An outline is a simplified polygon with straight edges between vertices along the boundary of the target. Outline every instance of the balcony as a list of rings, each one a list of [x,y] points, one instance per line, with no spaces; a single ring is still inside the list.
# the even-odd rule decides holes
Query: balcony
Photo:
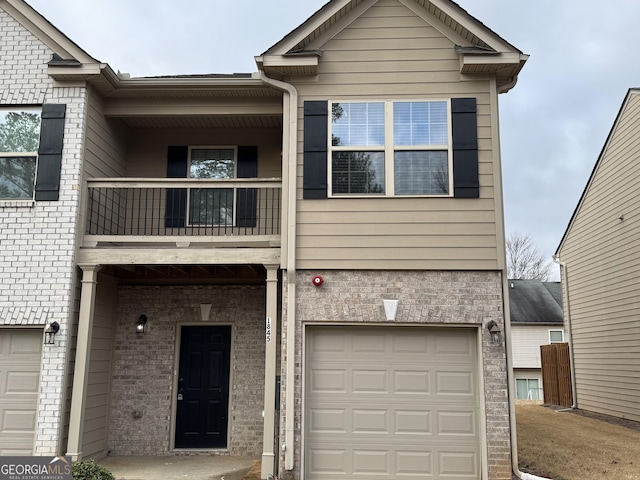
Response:
[[[106,246],[112,247],[161,246],[189,247],[193,245],[219,247],[280,247],[282,188],[282,179],[165,179],[110,178],[89,180],[86,184],[85,207],[85,229],[82,247],[87,248]]]

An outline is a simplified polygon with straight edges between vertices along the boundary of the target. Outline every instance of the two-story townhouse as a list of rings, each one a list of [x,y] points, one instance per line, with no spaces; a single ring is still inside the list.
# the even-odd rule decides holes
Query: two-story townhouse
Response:
[[[509,395],[509,325],[504,320],[506,289],[497,95],[512,89],[527,57],[450,0],[333,0],[256,59],[257,74],[131,78],[92,58],[21,0],[0,0],[0,127],[9,133],[13,119],[28,122],[35,142],[1,151],[3,194],[0,204],[3,291],[0,295],[3,368],[0,408],[11,412],[12,433],[0,433],[2,454],[67,454],[77,458],[117,455],[170,455],[188,453],[262,456],[262,478],[277,471],[282,478],[408,477],[511,479],[513,416]]]
[[[560,282],[545,282],[535,279],[509,279],[509,298],[511,331],[512,361],[515,385],[516,399],[529,400],[543,400],[543,387],[541,353],[540,346],[555,343],[561,343],[565,341],[564,334],[562,304],[562,291]]]

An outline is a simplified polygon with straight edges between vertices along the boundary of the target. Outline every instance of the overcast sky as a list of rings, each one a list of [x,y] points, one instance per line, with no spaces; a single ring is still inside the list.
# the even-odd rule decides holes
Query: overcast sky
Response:
[[[505,196],[505,216],[507,234],[518,232],[531,235],[543,254],[550,257],[558,245],[628,89],[640,85],[637,37],[640,2],[636,0],[535,0],[457,0],[462,7],[523,52],[531,55],[515,88],[500,97],[501,135]],[[257,71],[254,59],[324,5],[324,0],[90,0],[28,0],[31,5],[93,57],[109,64],[114,69],[140,76],[194,73],[232,73]]]

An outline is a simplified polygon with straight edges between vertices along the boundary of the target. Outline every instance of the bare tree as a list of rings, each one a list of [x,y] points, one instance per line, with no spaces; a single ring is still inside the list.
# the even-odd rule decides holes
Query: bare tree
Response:
[[[530,235],[517,232],[511,234],[506,240],[507,274],[509,279],[537,279],[543,281],[549,281],[552,275],[552,266],[549,260],[539,252]]]

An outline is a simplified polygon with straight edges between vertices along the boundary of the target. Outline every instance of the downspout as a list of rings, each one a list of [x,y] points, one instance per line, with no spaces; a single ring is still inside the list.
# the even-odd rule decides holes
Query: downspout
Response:
[[[285,109],[288,101],[288,112],[285,117],[288,125],[283,125],[283,157],[286,161],[287,171],[287,199],[286,203],[287,215],[286,235],[287,239],[286,264],[282,265],[287,269],[287,280],[288,284],[287,293],[286,356],[286,370],[285,425],[285,440],[281,447],[285,454],[285,470],[294,470],[294,422],[295,410],[294,406],[295,388],[295,344],[296,278],[295,262],[296,234],[296,207],[297,153],[296,149],[297,137],[297,114],[298,94],[296,89],[290,84],[266,77],[264,70],[260,70],[260,78],[264,83],[289,94],[285,99]]]
[[[520,480],[549,480],[519,471],[518,463],[515,399],[515,382],[513,368],[509,296],[509,282],[507,276],[504,224],[504,213],[501,200],[495,210],[499,212],[502,228],[498,229],[497,236],[502,243],[501,256],[502,267],[500,271],[502,279],[502,290],[504,321],[504,336],[507,372],[507,389],[509,413],[509,422],[511,453],[512,471]],[[514,86],[518,78],[514,75],[511,82],[499,88],[494,82],[495,89],[492,89],[492,106],[495,125],[494,146],[495,151],[500,152],[498,98],[498,93],[504,93]],[[499,190],[499,195],[502,196],[501,165],[496,173],[500,175]],[[501,162],[499,153],[496,161]]]
[[[566,324],[569,340],[570,366],[572,385],[572,399],[573,403],[571,408],[575,409],[578,408],[576,385],[575,365],[573,343],[570,303],[569,292],[569,283],[567,266],[565,262],[561,261],[559,255],[553,255],[552,258],[554,263],[558,264],[561,269],[561,283],[563,291],[563,298],[566,299],[566,312],[563,312],[563,316],[566,320]]]
[[[517,441],[515,401],[514,388],[515,382],[514,377],[511,338],[511,330],[509,298],[509,282],[505,271],[503,271],[502,285],[503,291],[504,329],[505,330],[504,339],[506,345],[507,367],[507,373],[509,405],[510,430],[512,469],[513,473],[521,480],[549,480],[549,479],[520,471],[518,464]]]

